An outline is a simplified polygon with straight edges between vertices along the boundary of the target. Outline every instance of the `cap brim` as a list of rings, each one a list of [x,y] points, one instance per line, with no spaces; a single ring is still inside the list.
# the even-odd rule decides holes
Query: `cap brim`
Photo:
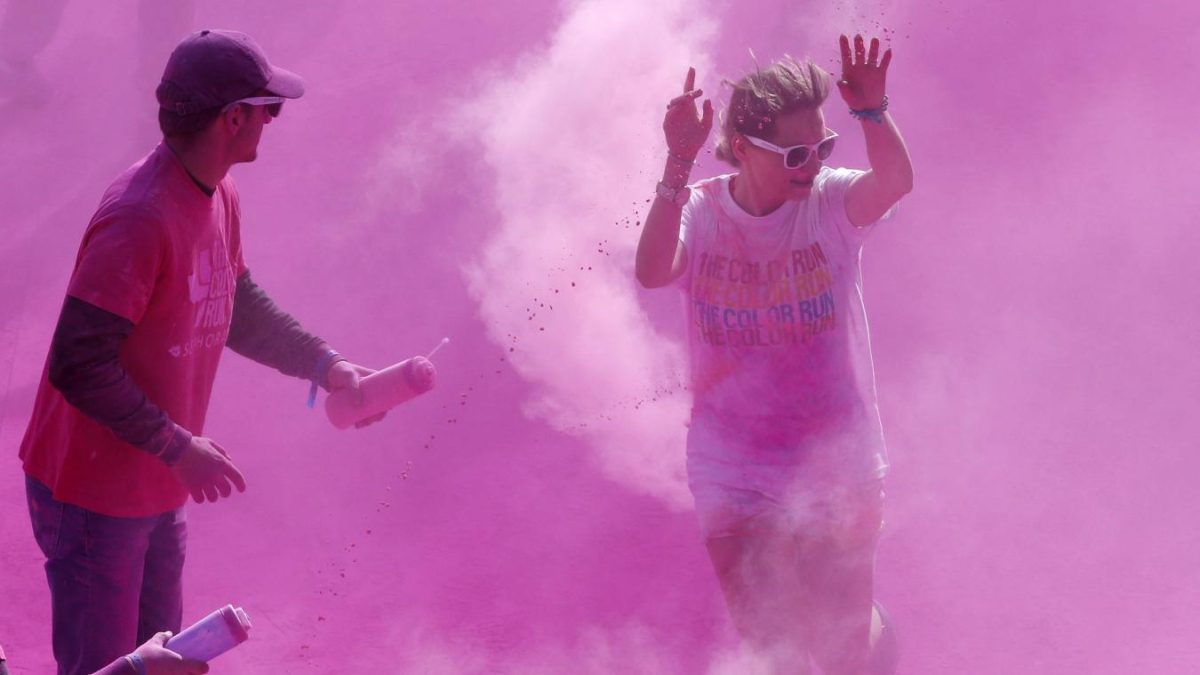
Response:
[[[272,72],[271,77],[265,87],[266,90],[277,96],[294,99],[302,96],[305,92],[304,80],[297,74],[282,68],[271,66]]]

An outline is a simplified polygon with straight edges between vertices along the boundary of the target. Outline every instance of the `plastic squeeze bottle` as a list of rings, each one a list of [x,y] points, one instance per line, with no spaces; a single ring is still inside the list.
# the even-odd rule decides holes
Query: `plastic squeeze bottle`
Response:
[[[376,372],[360,380],[361,404],[355,405],[352,392],[343,389],[328,396],[325,403],[327,416],[337,428],[344,429],[358,422],[388,410],[432,389],[435,383],[436,373],[434,366],[426,357],[416,356]]]
[[[249,617],[242,608],[235,608],[231,605],[226,605],[169,639],[166,644],[167,648],[188,659],[207,662],[231,649],[249,638],[248,631],[251,627]]]

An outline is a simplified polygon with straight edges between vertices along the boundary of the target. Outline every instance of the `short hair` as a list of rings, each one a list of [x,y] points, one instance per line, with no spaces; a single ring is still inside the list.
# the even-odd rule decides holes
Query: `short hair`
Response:
[[[164,137],[189,141],[194,139],[206,130],[221,113],[222,107],[198,109],[195,104],[187,103],[189,95],[172,81],[162,81],[156,89],[156,97],[160,103],[158,117],[159,125]]]
[[[186,140],[193,140],[209,128],[222,112],[222,108],[213,108],[183,115],[164,108],[160,108],[158,114],[159,127],[165,137]]]
[[[716,157],[736,167],[740,164],[732,152],[731,139],[737,133],[765,139],[773,134],[777,118],[781,115],[804,109],[818,110],[829,95],[830,83],[829,74],[806,57],[802,63],[790,56],[786,56],[764,69],[748,74],[735,83],[727,82],[733,89],[727,109],[722,113],[720,135],[716,149]]]

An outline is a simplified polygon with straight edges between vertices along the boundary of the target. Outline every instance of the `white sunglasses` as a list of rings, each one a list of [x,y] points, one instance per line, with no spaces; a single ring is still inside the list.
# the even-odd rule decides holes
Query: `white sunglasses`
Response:
[[[807,164],[814,154],[822,161],[826,159],[831,155],[838,135],[834,132],[830,131],[828,136],[819,142],[811,145],[801,144],[785,147],[781,147],[759,138],[743,134],[744,138],[751,144],[763,149],[782,155],[785,167],[789,169],[799,168]]]
[[[261,96],[259,97],[252,97],[236,100],[229,103],[222,108],[222,112],[225,112],[237,105],[244,104],[258,106],[266,106],[267,113],[272,117],[278,117],[281,112],[282,104],[287,100],[285,97],[271,96]]]

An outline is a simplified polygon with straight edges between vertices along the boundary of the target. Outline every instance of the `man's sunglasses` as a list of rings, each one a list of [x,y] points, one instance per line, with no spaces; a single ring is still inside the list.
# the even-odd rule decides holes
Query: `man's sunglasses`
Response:
[[[816,144],[808,145],[802,144],[785,147],[778,146],[762,139],[743,134],[744,138],[753,145],[772,152],[782,155],[785,167],[789,169],[797,169],[808,163],[814,154],[822,161],[828,158],[831,154],[838,136],[835,132],[829,131],[829,135]]]
[[[275,96],[261,96],[240,99],[229,103],[221,110],[224,112],[239,104],[243,104],[266,107],[266,111],[272,118],[280,116],[282,106],[286,98]]]

